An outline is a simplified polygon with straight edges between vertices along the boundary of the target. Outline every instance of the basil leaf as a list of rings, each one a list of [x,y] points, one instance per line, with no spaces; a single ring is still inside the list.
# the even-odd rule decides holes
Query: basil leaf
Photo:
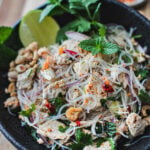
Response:
[[[140,92],[138,96],[141,101],[145,103],[149,103],[150,101],[150,96],[146,91],[142,90],[140,90]]]
[[[115,53],[119,51],[119,47],[115,44],[108,42],[103,42],[103,49],[101,53],[107,55],[109,55]]]
[[[57,7],[57,4],[51,4],[47,6],[46,6],[42,12],[40,16],[39,22],[42,22],[46,16],[48,16],[52,11],[54,9]]]
[[[7,27],[3,26],[1,27],[0,28],[0,44],[2,44],[8,39],[11,34],[13,30],[11,27]]]

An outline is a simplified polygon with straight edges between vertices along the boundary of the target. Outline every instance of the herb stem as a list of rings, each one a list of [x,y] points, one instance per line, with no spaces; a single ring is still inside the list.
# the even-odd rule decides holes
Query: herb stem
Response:
[[[85,7],[90,20],[93,21],[93,19],[89,10],[88,7]]]
[[[70,11],[62,5],[60,4],[58,4],[59,7],[68,13],[70,13]]]

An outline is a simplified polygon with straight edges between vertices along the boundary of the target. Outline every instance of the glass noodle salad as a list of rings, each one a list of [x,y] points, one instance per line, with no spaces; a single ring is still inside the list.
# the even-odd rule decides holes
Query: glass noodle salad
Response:
[[[11,94],[4,104],[8,109],[13,116],[11,110],[20,107],[19,117],[22,121],[22,126],[29,126],[32,132],[32,136],[36,139],[39,144],[44,144],[49,149],[53,150],[57,149],[68,150],[115,150],[117,140],[122,136],[128,139],[135,137],[144,133],[146,127],[150,125],[150,117],[147,112],[150,108],[150,80],[149,76],[150,72],[150,57],[146,53],[146,47],[142,47],[135,39],[141,36],[132,36],[135,28],[131,28],[128,32],[122,25],[112,24],[102,25],[97,19],[93,17],[91,12],[91,19],[81,16],[77,18],[78,22],[77,27],[67,25],[61,29],[58,34],[64,35],[58,38],[57,43],[47,46],[40,46],[37,42],[33,42],[26,47],[19,50],[18,54],[15,60],[11,61],[8,76],[10,82],[5,92]],[[90,13],[95,5],[99,10],[100,4],[96,0],[89,3],[85,1],[84,3],[87,9],[86,12]],[[68,7],[59,1],[59,5],[56,5],[53,10],[49,10],[49,15],[56,8],[60,7],[63,11]],[[70,1],[67,5],[71,5],[75,13],[78,5]],[[41,13],[41,22],[47,14]],[[49,6],[54,6],[53,2],[49,1]],[[87,20],[87,24],[78,23]],[[83,3],[81,9],[85,10]]]

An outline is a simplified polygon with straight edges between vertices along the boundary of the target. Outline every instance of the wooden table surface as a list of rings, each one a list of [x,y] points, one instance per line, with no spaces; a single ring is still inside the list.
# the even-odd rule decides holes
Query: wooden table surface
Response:
[[[10,26],[14,25],[16,21],[22,17],[26,12],[37,7],[47,1],[45,0],[0,0],[0,26],[4,25],[6,26]],[[1,132],[0,134],[0,150],[16,150],[16,148],[9,142],[8,141],[2,134]],[[146,17],[150,19],[150,0],[146,0],[148,1],[146,5],[139,9],[140,13],[141,13],[146,16]]]

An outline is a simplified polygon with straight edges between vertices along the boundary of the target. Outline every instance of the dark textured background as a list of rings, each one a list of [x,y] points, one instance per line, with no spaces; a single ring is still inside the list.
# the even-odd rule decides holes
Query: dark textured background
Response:
[[[150,54],[150,21],[149,21],[144,17],[139,14],[132,9],[127,7],[124,5],[120,4],[113,0],[102,0],[103,2],[101,9],[101,21],[104,23],[115,23],[120,24],[124,26],[128,29],[131,27],[137,27],[137,32],[136,30],[135,34],[142,34],[142,38],[138,41],[142,46],[147,45],[148,49],[148,53]],[[8,97],[5,93],[4,95],[4,90],[7,86],[8,85],[7,76],[7,69],[3,72],[0,68],[0,129],[7,138],[20,150],[43,150],[47,149],[43,146],[37,144],[37,143],[30,135],[21,125],[20,120],[16,117],[10,116],[7,110],[8,109],[4,109],[3,104],[4,100]],[[142,140],[131,147],[126,148],[123,146],[125,141],[124,139],[121,139],[118,144],[118,150],[150,150],[150,138],[145,138],[147,139]],[[19,40],[17,31],[19,26],[15,26],[16,30],[13,34],[11,38],[7,41],[7,45],[17,50],[17,49],[21,47],[21,44]],[[62,27],[65,24],[70,20],[71,20],[71,16],[67,15],[65,15],[63,20],[62,21],[62,16],[57,18],[55,18]],[[150,135],[150,128],[148,128],[145,133],[146,135]]]

